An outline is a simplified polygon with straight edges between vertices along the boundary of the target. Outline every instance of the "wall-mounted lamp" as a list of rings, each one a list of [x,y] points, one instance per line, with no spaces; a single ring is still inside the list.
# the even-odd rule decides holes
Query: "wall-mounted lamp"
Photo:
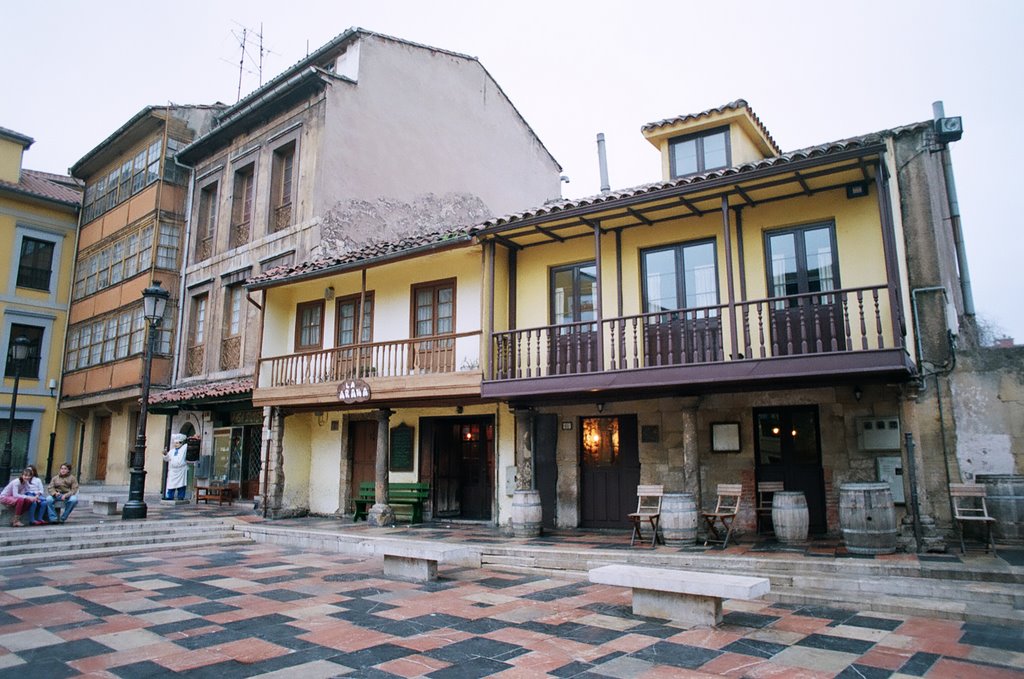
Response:
[[[597,403],[596,406],[598,413],[602,413],[604,409],[604,403]]]
[[[333,300],[335,297],[335,291],[333,286],[329,286],[325,289],[324,296],[325,300]]]
[[[455,410],[457,414],[462,414],[464,411],[464,407],[460,405],[456,406]]]
[[[859,386],[855,386],[853,392],[854,397],[857,402],[860,402],[863,395],[861,388]]]
[[[326,422],[326,414],[322,411],[315,411],[314,415],[316,416],[318,425],[322,427]]]
[[[851,199],[868,196],[868,186],[867,182],[855,182],[846,185],[846,194],[848,199]]]
[[[51,378],[48,382],[48,388],[50,392],[50,396],[54,398],[57,385],[57,379]]]

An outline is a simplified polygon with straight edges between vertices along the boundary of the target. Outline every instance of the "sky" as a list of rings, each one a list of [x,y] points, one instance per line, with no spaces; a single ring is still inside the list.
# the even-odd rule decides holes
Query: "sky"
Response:
[[[564,169],[563,197],[578,198],[600,192],[595,135],[605,133],[612,189],[620,189],[661,179],[659,153],[639,133],[644,123],[746,99],[784,152],[931,118],[933,101],[943,100],[947,116],[962,116],[965,136],[951,148],[974,300],[979,319],[997,335],[1009,335],[1024,344],[1024,254],[1017,211],[1003,207],[1001,199],[1019,192],[1011,128],[1024,108],[1024,1],[891,0],[844,3],[798,0],[640,3],[603,0],[432,1],[180,0],[168,3],[51,0],[28,3],[0,0],[0,125],[36,139],[23,161],[26,168],[62,173],[146,105],[232,103],[238,99],[243,28],[248,44],[241,74],[242,96],[259,86],[259,38],[263,36],[263,83],[352,25],[479,58]]]

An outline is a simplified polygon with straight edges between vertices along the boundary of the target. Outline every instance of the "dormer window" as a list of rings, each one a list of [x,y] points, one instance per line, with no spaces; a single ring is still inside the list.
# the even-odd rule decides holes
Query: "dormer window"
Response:
[[[675,178],[730,166],[729,127],[721,127],[675,138],[669,141],[670,170],[672,178]]]

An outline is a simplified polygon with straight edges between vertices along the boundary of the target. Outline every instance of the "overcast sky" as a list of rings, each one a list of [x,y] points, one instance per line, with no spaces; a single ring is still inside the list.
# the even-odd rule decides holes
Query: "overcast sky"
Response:
[[[1000,201],[1021,191],[1016,171],[1019,150],[1010,133],[1024,107],[1023,2],[978,0],[822,2],[632,2],[584,1],[449,2],[384,0],[315,2],[178,0],[164,3],[47,0],[25,3],[8,0],[0,12],[0,124],[37,140],[25,157],[25,167],[61,173],[146,105],[233,102],[238,98],[241,30],[264,34],[263,83],[352,25],[480,58],[572,180],[562,190],[567,198],[599,192],[595,135],[606,133],[612,188],[623,188],[661,179],[658,153],[639,132],[641,124],[745,98],[784,151],[932,118],[932,101],[943,99],[947,115],[963,116],[965,133],[952,152],[976,307],[981,319],[1024,344],[1024,252],[1017,209]],[[243,96],[258,86],[258,41],[246,53],[241,89]]]

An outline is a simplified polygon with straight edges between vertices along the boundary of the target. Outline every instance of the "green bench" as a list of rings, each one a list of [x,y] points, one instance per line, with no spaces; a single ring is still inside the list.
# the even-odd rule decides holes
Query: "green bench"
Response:
[[[429,497],[429,483],[390,483],[388,487],[388,502],[396,514],[396,518],[408,521],[412,523],[423,523],[423,506]],[[370,507],[375,503],[375,482],[361,482],[357,496],[354,500],[355,510],[352,521],[365,520]]]

